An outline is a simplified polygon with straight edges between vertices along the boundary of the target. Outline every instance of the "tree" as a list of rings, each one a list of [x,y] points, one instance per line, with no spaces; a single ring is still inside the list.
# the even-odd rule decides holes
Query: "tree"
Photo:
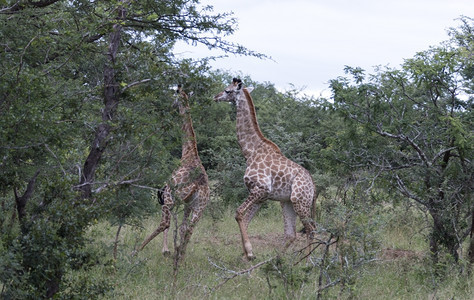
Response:
[[[233,33],[236,21],[228,14],[213,14],[211,6],[201,7],[197,0],[151,1],[53,1],[4,2],[0,10],[2,50],[0,54],[0,158],[0,216],[1,232],[0,245],[2,298],[48,297],[80,288],[82,284],[64,281],[63,275],[70,269],[86,268],[94,256],[85,249],[85,231],[93,221],[116,214],[116,219],[129,218],[131,212],[144,212],[150,194],[135,186],[153,185],[167,177],[172,144],[174,125],[173,114],[169,113],[170,86],[187,82],[201,76],[206,69],[175,60],[172,51],[173,43],[179,39],[236,54],[262,56],[239,45],[227,42],[223,36]],[[127,205],[130,209],[117,209]],[[96,293],[104,292],[105,286]]]
[[[472,20],[464,19],[463,35],[457,34],[456,39],[442,45],[417,54],[414,58],[406,60],[401,70],[381,69],[367,79],[363,69],[346,67],[346,72],[352,75],[353,80],[342,78],[330,81],[334,94],[334,107],[342,113],[347,120],[351,138],[339,146],[346,148],[341,154],[346,162],[354,168],[365,169],[370,168],[375,177],[383,178],[404,197],[418,204],[420,208],[427,211],[431,218],[430,250],[436,263],[440,252],[444,248],[457,262],[459,249],[472,230],[472,215],[474,211],[474,204],[472,195],[474,178],[472,162],[473,158],[472,95],[468,89],[472,81]],[[469,44],[470,48],[459,46],[463,43]]]

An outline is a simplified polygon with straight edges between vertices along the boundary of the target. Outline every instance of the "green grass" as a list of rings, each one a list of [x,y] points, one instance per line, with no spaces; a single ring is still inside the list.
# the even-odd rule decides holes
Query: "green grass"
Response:
[[[258,258],[251,262],[243,261],[239,230],[232,210],[225,210],[218,219],[212,218],[209,213],[204,216],[195,229],[184,260],[176,277],[173,276],[173,259],[161,255],[162,235],[157,236],[138,256],[132,258],[130,254],[136,244],[141,242],[158,224],[159,216],[144,221],[144,229],[140,231],[125,226],[120,234],[119,255],[113,264],[105,268],[94,268],[88,276],[105,279],[112,283],[115,288],[102,299],[304,299],[315,299],[319,270],[303,263],[291,268],[291,254],[282,254],[281,247],[283,240],[283,223],[279,204],[273,203],[252,220],[249,231],[255,254]],[[322,295],[324,299],[347,299],[351,297],[355,299],[473,299],[474,295],[473,279],[459,273],[458,268],[447,268],[447,275],[443,281],[435,278],[430,266],[423,234],[416,231],[415,225],[419,223],[418,216],[412,215],[398,225],[396,219],[387,216],[387,224],[382,235],[382,249],[391,249],[380,252],[379,259],[356,272],[357,276],[347,282],[344,289],[337,285],[329,289]],[[281,269],[288,280],[287,284],[275,273],[269,273],[270,265],[260,267],[247,274],[236,276],[224,283],[223,275],[228,276],[233,274],[214,267],[212,263],[231,271],[245,270],[280,253],[284,259]],[[89,235],[94,241],[90,246],[105,248],[112,255],[112,246],[117,228],[111,227],[106,223],[100,223],[90,229]],[[295,245],[294,249],[304,245],[305,238],[300,238]],[[172,250],[172,230],[170,230],[169,245]]]

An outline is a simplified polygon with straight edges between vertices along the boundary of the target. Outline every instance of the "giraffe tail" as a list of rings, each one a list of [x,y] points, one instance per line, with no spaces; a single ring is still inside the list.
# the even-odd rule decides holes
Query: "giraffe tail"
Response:
[[[313,200],[311,210],[311,217],[313,222],[317,221],[316,220],[317,206],[316,201],[319,194],[315,187],[313,196]]]
[[[160,205],[164,205],[164,193],[166,186],[165,186],[162,188],[157,190],[158,202],[159,200]]]

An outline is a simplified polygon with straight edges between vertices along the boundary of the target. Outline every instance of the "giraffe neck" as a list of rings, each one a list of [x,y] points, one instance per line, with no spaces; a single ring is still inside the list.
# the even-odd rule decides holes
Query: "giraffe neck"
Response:
[[[272,142],[264,137],[259,127],[256,116],[255,108],[252,99],[248,90],[244,88],[240,96],[240,99],[236,102],[237,106],[237,134],[238,142],[244,155],[247,160],[255,154],[260,147],[270,146],[270,148],[280,152],[279,148]]]
[[[191,117],[187,110],[179,113],[182,115],[183,121],[182,127],[183,135],[182,153],[181,160],[183,161],[194,160],[199,158],[197,149],[197,145]]]

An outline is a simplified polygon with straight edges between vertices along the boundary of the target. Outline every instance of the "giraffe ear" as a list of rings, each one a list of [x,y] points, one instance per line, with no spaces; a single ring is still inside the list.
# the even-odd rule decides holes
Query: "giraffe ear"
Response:
[[[247,90],[250,94],[254,89],[254,87],[246,87]]]

